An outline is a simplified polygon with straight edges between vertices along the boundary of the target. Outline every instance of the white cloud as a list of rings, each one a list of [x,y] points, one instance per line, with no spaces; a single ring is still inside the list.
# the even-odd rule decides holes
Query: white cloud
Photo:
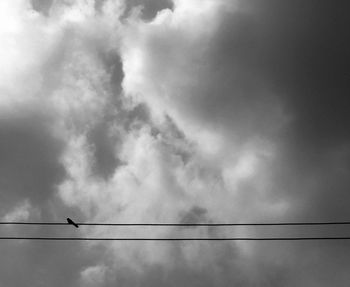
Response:
[[[31,9],[26,1],[15,0],[10,6],[9,1],[2,1],[0,9],[1,13],[0,18],[0,34],[2,46],[0,53],[0,64],[2,68],[0,74],[0,86],[1,94],[0,103],[2,108],[7,106],[10,103],[22,103],[32,98],[41,89],[43,78],[41,74],[41,67],[48,57],[53,47],[56,37],[53,27],[40,15]]]
[[[28,200],[25,200],[16,206],[9,212],[2,217],[3,222],[4,221],[25,221],[29,219],[32,216],[36,217],[38,213],[38,210],[32,207]]]
[[[202,59],[208,56],[208,48],[220,25],[220,14],[235,7],[224,1],[211,1],[207,0],[198,7],[198,1],[176,1],[174,11],[162,10],[153,21],[146,23],[134,17],[123,24],[117,20],[123,10],[123,5],[109,1],[105,2],[100,13],[95,12],[94,1],[78,1],[70,4],[54,3],[47,18],[34,11],[24,2],[17,2],[16,10],[6,11],[12,16],[5,21],[13,22],[11,28],[3,33],[8,45],[0,61],[14,61],[14,65],[1,76],[1,83],[21,101],[27,100],[22,106],[48,110],[47,117],[51,119],[48,128],[63,144],[63,153],[60,160],[67,174],[65,180],[58,185],[58,194],[66,206],[79,209],[88,221],[141,222],[180,222],[196,205],[204,209],[206,220],[225,221],[229,219],[244,219],[246,214],[240,205],[247,198],[252,199],[264,189],[252,182],[251,192],[246,195],[239,191],[239,187],[250,179],[255,181],[261,171],[260,162],[270,162],[273,157],[263,152],[265,146],[254,139],[247,152],[244,144],[235,141],[235,134],[224,119],[217,120],[201,111],[207,107],[200,105],[208,99],[195,89],[208,80],[206,71],[211,65]],[[113,108],[111,125],[117,127],[111,144],[121,146],[114,154],[124,163],[115,169],[110,178],[102,179],[94,173],[94,146],[88,135],[100,122],[106,121],[105,112]],[[124,74],[123,88],[126,96],[122,101],[132,100],[134,106],[144,102],[150,110],[151,119],[129,127],[118,121],[118,114],[130,115],[134,107],[116,103],[110,81],[112,76],[103,60],[103,55],[116,53],[120,48]],[[119,244],[104,244],[113,251],[116,260],[121,259],[129,266],[139,269],[146,265],[162,264],[171,268],[175,263],[171,256],[176,246],[166,245],[160,247],[150,243],[146,247],[135,244],[128,245],[128,250]],[[105,236],[141,236],[143,231],[95,229],[91,228],[86,230],[86,235]],[[180,248],[180,253],[190,265],[194,266],[202,251],[202,245]],[[177,232],[171,228],[156,229],[151,236],[167,237]],[[26,79],[37,86],[30,90],[14,83]],[[189,230],[183,234],[207,236],[209,231]],[[13,100],[2,97],[3,101],[14,111]],[[211,264],[209,259],[212,253],[205,253],[203,264]],[[11,56],[11,43],[15,43],[16,53]],[[221,85],[214,80],[210,79],[212,84]],[[267,200],[264,211],[270,207]],[[109,8],[113,8],[116,14],[111,13]]]
[[[81,272],[81,286],[88,287],[103,286],[108,268],[106,266],[102,265],[98,265],[96,266],[91,266],[86,268],[82,271]]]
[[[73,45],[71,58],[62,70],[63,78],[61,82],[62,87],[53,93],[54,105],[64,120],[64,129],[68,122],[74,126],[66,130],[66,149],[62,161],[68,174],[67,179],[59,185],[59,195],[67,205],[77,208],[91,221],[126,222],[179,222],[197,205],[206,211],[204,220],[223,221],[234,220],[239,221],[254,217],[261,212],[273,217],[281,213],[282,209],[270,209],[270,194],[265,194],[269,175],[263,169],[273,163],[274,148],[268,140],[253,139],[237,141],[235,133],[226,122],[225,117],[231,118],[229,113],[216,123],[214,117],[202,115],[201,106],[195,106],[208,99],[193,90],[204,81],[209,81],[202,69],[208,69],[201,58],[207,56],[207,49],[220,24],[220,13],[232,7],[223,1],[206,1],[199,9],[195,9],[197,2],[176,1],[174,11],[166,10],[159,13],[153,21],[146,23],[136,18],[131,19],[118,31],[122,31],[121,55],[125,77],[123,83],[124,92],[134,105],[145,102],[151,111],[151,120],[127,127],[115,121],[119,149],[114,154],[124,163],[117,167],[110,178],[104,180],[93,173],[94,158],[93,145],[89,142],[88,133],[101,119],[106,107],[112,101],[103,83],[109,79],[99,62],[99,58],[84,46]],[[139,270],[145,265],[162,264],[171,268],[174,263],[171,255],[175,248],[172,244],[160,246],[150,243],[146,248],[137,244],[122,245],[108,243],[116,259],[121,259],[128,265]],[[90,236],[143,236],[145,230],[112,230],[101,228],[89,228],[86,234]],[[180,248],[181,253],[189,264],[194,264],[203,245],[192,246],[196,252],[188,252],[187,248]],[[153,230],[152,237],[166,237],[177,233],[171,227]],[[132,113],[133,106],[116,106],[116,113]],[[196,230],[189,231],[189,236],[208,235],[208,231]],[[255,208],[253,212],[248,212],[244,205],[248,203]],[[214,84],[221,85],[220,81],[209,80]],[[172,127],[167,116],[175,122]],[[111,145],[118,145],[116,138]],[[181,110],[187,103],[189,108]],[[187,99],[198,98],[195,102]],[[207,23],[204,30],[203,21]]]

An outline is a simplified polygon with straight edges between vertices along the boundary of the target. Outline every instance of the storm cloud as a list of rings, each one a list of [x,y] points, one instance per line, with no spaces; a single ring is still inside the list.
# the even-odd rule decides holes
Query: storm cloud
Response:
[[[226,0],[81,0],[71,1],[17,0],[1,2],[0,10],[1,68],[0,75],[0,218],[4,221],[64,221],[67,216],[79,222],[171,222],[175,223],[230,222],[336,221],[349,219],[350,121],[348,110],[349,50],[347,31],[349,24],[345,0],[334,3],[328,1]],[[349,245],[346,241],[310,242],[96,242],[69,243],[2,241],[0,245],[0,285],[12,287],[25,284],[40,286],[229,286],[347,286]],[[114,228],[82,226],[77,231],[70,226],[24,228],[7,226],[0,228],[0,235],[128,237],[303,236],[349,236],[350,229],[345,226],[326,227],[192,228],[168,227]]]

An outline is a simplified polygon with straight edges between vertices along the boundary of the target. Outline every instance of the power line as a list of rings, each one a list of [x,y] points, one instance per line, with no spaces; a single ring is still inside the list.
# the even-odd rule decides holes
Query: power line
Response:
[[[140,238],[113,238],[109,237],[105,238],[78,237],[0,237],[0,240],[21,240],[60,241],[294,241],[327,240],[350,240],[350,237],[244,237],[222,238],[201,238],[203,237],[195,238]]]
[[[101,226],[276,226],[280,225],[284,226],[293,225],[349,225],[350,222],[286,222],[282,223],[77,223],[78,225]],[[63,225],[67,226],[67,223],[55,222],[0,222],[0,225]]]

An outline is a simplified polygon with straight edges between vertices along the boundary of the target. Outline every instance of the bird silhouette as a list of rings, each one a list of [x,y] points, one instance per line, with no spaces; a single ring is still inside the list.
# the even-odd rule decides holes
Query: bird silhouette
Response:
[[[72,219],[68,218],[67,219],[68,224],[70,224],[76,227],[77,228],[79,228],[79,225],[75,223]]]

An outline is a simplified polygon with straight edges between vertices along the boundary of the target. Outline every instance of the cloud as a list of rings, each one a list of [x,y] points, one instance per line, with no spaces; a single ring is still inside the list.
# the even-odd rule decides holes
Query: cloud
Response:
[[[234,5],[224,1],[204,1],[201,6],[191,2],[177,1],[173,12],[166,10],[150,23],[140,23],[136,21],[131,26],[126,34],[122,52],[125,74],[123,85],[127,94],[139,100],[148,102],[153,112],[157,116],[170,115],[185,133],[189,137],[199,134],[203,126],[213,134],[213,129],[217,131],[216,139],[221,137],[220,132],[228,141],[230,136],[235,138],[236,143],[240,137],[244,139],[248,136],[257,136],[275,132],[288,119],[283,113],[283,106],[278,102],[278,98],[268,88],[264,82],[264,78],[251,68],[249,62],[242,62],[239,58],[240,47],[229,47],[230,43],[243,34],[231,19],[236,18]],[[201,22],[205,20],[207,24],[204,28]],[[238,53],[230,53],[234,48]]]
[[[129,1],[125,2],[126,7],[125,12],[126,16],[130,16],[130,14],[134,13],[138,13],[140,18],[146,21],[148,21],[154,19],[157,15],[157,13],[163,11],[161,10],[169,9],[173,9],[173,2],[169,0],[133,0]]]
[[[103,266],[100,265],[96,266],[91,266],[87,268],[81,272],[81,282],[82,286],[103,286],[104,282],[105,282],[106,272],[106,266]]]
[[[63,143],[50,132],[49,127],[44,121],[50,121],[46,116],[29,116],[21,115],[18,117],[9,117],[2,115],[0,126],[0,148],[1,192],[2,196],[1,205],[1,216],[10,211],[11,207],[24,200],[36,207],[40,206],[46,202],[54,192],[54,186],[60,182],[65,176],[65,171],[59,160],[63,147]]]
[[[97,115],[102,115],[107,96],[112,94],[112,87],[106,84],[109,72],[103,58],[105,50],[99,48],[99,41],[107,35],[100,32],[114,27],[110,21],[102,30],[103,22],[99,18],[89,24],[87,18],[89,5],[80,4],[81,11],[75,6],[72,11],[66,6],[55,2],[43,15],[33,9],[28,1],[17,1],[12,4],[2,4],[2,12],[1,38],[4,45],[0,59],[3,70],[0,76],[1,95],[0,100],[0,170],[1,218],[16,220],[43,221],[57,221],[70,215],[79,216],[77,211],[63,204],[57,194],[57,188],[68,174],[63,159],[67,149],[78,135],[83,134],[99,121]],[[44,245],[38,242],[3,242],[1,248],[2,258],[11,258],[11,260],[1,260],[1,286],[12,286],[29,284],[40,285],[62,285],[60,278],[65,278],[66,286],[75,286],[79,280],[79,272],[87,265],[92,265],[94,260],[100,257],[91,250],[87,252],[82,244],[76,244],[64,247],[60,244]],[[1,234],[24,236],[38,234],[56,236],[69,235],[69,230],[65,229],[57,230],[35,227],[25,229],[17,227],[1,227]],[[12,270],[23,270],[22,276]],[[117,77],[118,70],[116,67],[113,76]],[[113,68],[112,63],[107,63]]]
[[[121,58],[125,75],[123,82],[124,91],[127,95],[122,105],[116,107],[117,113],[129,114],[140,104],[147,104],[151,118],[145,117],[140,119],[138,114],[131,118],[132,126],[114,122],[108,123],[109,131],[115,135],[109,139],[116,148],[113,152],[121,163],[115,170],[111,170],[108,178],[98,178],[94,172],[94,149],[85,133],[73,134],[62,159],[69,176],[59,187],[59,193],[65,204],[79,209],[88,218],[94,221],[145,222],[162,221],[166,222],[181,221],[195,208],[206,210],[206,218],[210,221],[241,220],[252,218],[260,211],[265,213],[267,218],[273,217],[285,210],[285,203],[281,200],[270,201],[271,194],[265,194],[269,175],[263,172],[263,166],[272,165],[273,155],[273,147],[268,141],[267,137],[260,139],[250,137],[240,141],[235,141],[235,132],[229,132],[229,124],[235,121],[228,112],[218,124],[208,113],[197,107],[196,97],[205,104],[209,96],[198,93],[192,93],[195,86],[185,81],[180,87],[184,94],[177,101],[174,94],[184,75],[191,80],[191,66],[197,66],[198,58],[191,49],[211,41],[220,25],[219,16],[226,6],[223,1],[217,4],[209,1],[197,12],[196,5],[185,2],[176,2],[174,11],[164,10],[152,21],[147,23],[133,17],[122,33]],[[173,251],[177,248],[192,269],[200,259],[205,267],[216,250],[203,253],[203,245],[194,245],[188,248],[177,247],[171,244],[161,247],[151,243],[144,247],[137,244],[118,244],[109,244],[115,257],[114,262],[121,258],[126,266],[141,271],[147,265],[162,264],[171,269],[177,264],[172,258]],[[91,236],[137,236],[142,234],[132,230],[115,231],[102,229],[91,229],[86,233]],[[174,59],[168,64],[151,57],[155,51],[162,52],[163,46],[173,48]],[[181,230],[183,235],[202,236],[216,235],[215,231],[205,230]],[[154,231],[154,236],[169,236],[178,234],[179,230],[165,228]],[[202,73],[199,69],[199,75],[192,77],[196,85],[208,81],[207,70]],[[192,96],[195,100],[189,106],[189,110],[182,113],[180,107],[187,96]],[[161,101],[162,94],[158,90],[158,81],[163,84],[164,90],[168,92],[169,103]],[[256,209],[256,213],[250,214],[241,208],[242,203],[248,203]],[[200,24],[204,16],[212,25],[212,30],[202,28]],[[159,67],[168,67],[169,75],[163,78]],[[169,37],[169,33],[181,40],[176,43]],[[227,154],[231,144],[235,144],[237,148]],[[183,60],[183,66],[177,67],[178,60]],[[133,58],[136,50],[141,52],[137,58]],[[203,51],[202,57],[208,56],[210,51]],[[216,126],[224,127],[218,132],[214,131]],[[131,100],[131,107],[124,104]],[[233,100],[229,104],[233,106],[237,102]],[[278,108],[276,117],[280,117]],[[180,59],[181,54],[187,59]],[[225,96],[217,102],[224,101]],[[253,133],[255,126],[248,134]],[[242,100],[238,96],[237,103]],[[141,46],[145,43],[150,46]]]
[[[182,0],[170,1],[18,1],[11,4],[3,4],[0,33],[4,48],[0,54],[0,62],[5,69],[0,73],[0,163],[1,217],[14,220],[59,221],[69,216],[77,221],[118,222],[225,222],[335,220],[348,218],[347,191],[349,174],[346,100],[346,70],[342,69],[347,47],[342,31],[346,17],[331,18],[342,10],[336,5],[294,2],[265,1]],[[10,250],[16,249],[9,264],[3,261],[0,283],[6,286],[24,285],[23,279],[14,277],[7,268],[22,267],[28,285],[53,284],[71,286],[132,286],[145,285],[224,286],[228,284],[240,286],[329,286],[336,270],[338,286],[347,281],[346,244],[277,242],[216,242],[155,243],[151,242],[103,242],[55,244],[8,242],[0,248],[7,259]],[[170,237],[260,236],[309,234],[307,229],[187,228],[108,228],[84,226],[78,230],[37,228],[33,229],[2,228],[0,233],[41,234],[53,236]],[[328,227],[311,234],[342,234],[346,229]]]
[[[32,207],[29,203],[28,200],[26,200],[17,206],[3,217],[3,221],[24,221],[28,220],[30,214],[33,213]]]

